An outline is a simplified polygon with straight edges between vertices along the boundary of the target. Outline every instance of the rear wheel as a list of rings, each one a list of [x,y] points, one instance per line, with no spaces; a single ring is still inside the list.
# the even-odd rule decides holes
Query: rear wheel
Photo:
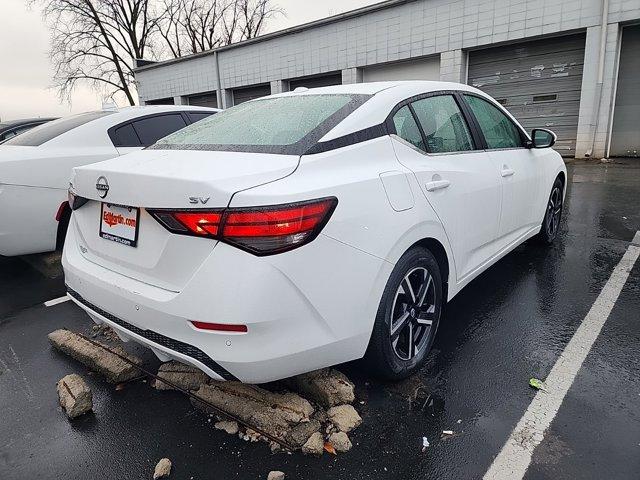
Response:
[[[378,311],[370,343],[365,357],[379,375],[387,379],[396,380],[410,375],[422,367],[433,343],[440,319],[442,303],[442,282],[438,263],[429,250],[422,248],[413,248],[403,255],[394,269],[386,286]]]
[[[551,191],[540,233],[538,235],[538,239],[541,243],[549,245],[554,242],[558,234],[563,207],[563,189],[564,187],[561,179],[557,178],[555,181]]]

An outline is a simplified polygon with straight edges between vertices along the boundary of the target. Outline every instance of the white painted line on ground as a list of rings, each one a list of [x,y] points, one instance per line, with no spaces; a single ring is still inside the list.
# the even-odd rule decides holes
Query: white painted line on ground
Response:
[[[57,298],[44,302],[45,307],[50,307],[70,300],[70,297],[67,295]]]
[[[634,264],[640,255],[640,232],[637,232],[633,241],[616,267],[596,300],[560,356],[545,381],[547,392],[538,391],[528,408],[503,447],[484,476],[484,480],[517,480],[523,478],[531,462],[534,450],[543,440],[546,429],[550,426],[585,359],[592,347],[613,308]]]

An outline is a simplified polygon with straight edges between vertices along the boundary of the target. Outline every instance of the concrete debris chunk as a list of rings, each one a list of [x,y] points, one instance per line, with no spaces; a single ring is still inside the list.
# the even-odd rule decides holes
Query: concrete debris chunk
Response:
[[[172,465],[171,461],[167,458],[164,458],[159,461],[154,470],[153,479],[156,480],[161,478],[165,478],[169,476],[171,471]]]
[[[292,428],[287,434],[286,440],[292,447],[299,448],[306,443],[313,433],[320,431],[321,425],[319,421],[313,419],[309,421],[301,423]]]
[[[122,383],[133,379],[139,376],[139,370],[130,364],[108,351],[93,344],[77,334],[68,330],[62,329],[53,332],[48,335],[49,340],[55,348],[82,363],[92,370],[96,371],[104,375],[109,383]],[[136,365],[141,365],[143,361],[125,351],[123,346],[108,346],[112,350],[123,356]]]
[[[232,435],[236,435],[238,433],[239,429],[238,423],[234,421],[220,421],[214,424],[216,429],[223,430],[227,433]]]
[[[62,378],[57,384],[57,390],[60,404],[70,419],[76,418],[92,410],[93,406],[92,399],[92,393],[90,389],[83,379],[78,374],[71,374]]]
[[[157,374],[160,379],[165,379],[184,390],[197,390],[202,384],[206,384],[210,378],[202,371],[192,366],[175,361],[169,361],[161,365]],[[153,386],[158,390],[173,390],[173,387],[166,383],[156,379]]]
[[[323,454],[324,448],[324,440],[322,434],[319,432],[314,432],[311,436],[307,441],[302,447],[302,452],[306,454],[315,455],[319,456]]]
[[[289,378],[285,381],[289,387],[307,397],[310,398],[326,408],[342,404],[352,403],[355,399],[354,388],[354,384],[342,373],[337,370],[331,368],[327,368]]]
[[[337,432],[329,435],[329,441],[333,446],[337,452],[347,452],[352,448],[352,444],[349,438],[346,433],[342,432]]]
[[[327,412],[330,420],[338,430],[347,433],[357,427],[363,422],[360,416],[352,405],[340,405],[330,408]]]
[[[285,474],[281,471],[270,471],[268,475],[267,480],[284,480],[285,478]]]
[[[308,421],[315,410],[309,402],[295,393],[273,393],[253,385],[249,385],[238,382],[223,382],[211,381],[210,384],[200,386],[194,395],[253,426],[279,438],[284,438],[288,430],[294,426],[304,421]],[[217,413],[208,411],[205,403],[192,399],[193,405],[210,413]]]

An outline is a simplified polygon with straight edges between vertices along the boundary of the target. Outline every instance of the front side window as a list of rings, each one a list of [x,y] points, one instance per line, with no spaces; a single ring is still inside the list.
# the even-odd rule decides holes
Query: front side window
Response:
[[[304,151],[302,143],[315,143],[331,128],[337,124],[370,97],[363,95],[333,94],[318,94],[316,95],[294,95],[260,99],[238,105],[197,122],[159,141],[153,148],[213,150],[300,154]]]
[[[462,113],[453,95],[437,95],[416,101],[412,105],[426,137],[428,153],[440,153],[470,151],[474,149],[472,138]]]
[[[519,130],[507,116],[495,106],[485,100],[473,95],[465,95],[466,100],[473,113],[476,118],[487,144],[487,148],[492,149],[517,148],[522,146],[522,139]]]
[[[408,106],[401,107],[393,117],[393,121],[397,135],[404,140],[412,144],[416,147],[424,151],[425,151],[425,147],[422,135],[411,111]]]

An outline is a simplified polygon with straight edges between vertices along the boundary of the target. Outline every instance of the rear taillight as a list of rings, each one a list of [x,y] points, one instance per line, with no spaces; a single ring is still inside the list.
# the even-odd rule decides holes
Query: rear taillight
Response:
[[[214,238],[233,245],[256,255],[267,255],[284,252],[301,246],[313,240],[320,232],[329,219],[338,202],[335,197],[275,206],[243,208],[230,208],[223,210],[149,210],[150,214],[172,233]]]

